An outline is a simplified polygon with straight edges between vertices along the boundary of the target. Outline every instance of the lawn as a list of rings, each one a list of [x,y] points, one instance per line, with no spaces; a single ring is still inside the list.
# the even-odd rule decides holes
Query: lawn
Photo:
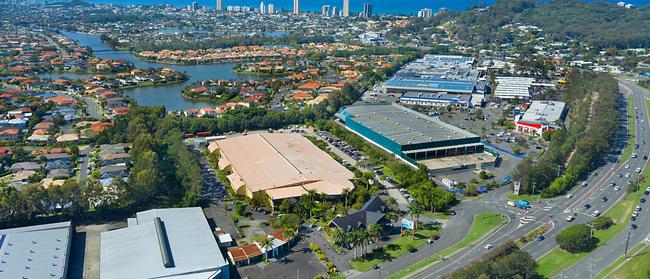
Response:
[[[366,271],[371,269],[375,265],[394,259],[409,252],[409,243],[412,244],[412,247],[417,248],[423,245],[434,235],[440,232],[440,227],[429,227],[421,226],[422,228],[417,231],[414,239],[412,239],[412,234],[406,234],[396,239],[383,247],[384,249],[379,252],[368,253],[366,260],[354,260],[350,262],[352,267],[356,270],[361,271]],[[375,245],[370,245],[369,250],[373,249]]]
[[[537,270],[539,274],[546,278],[551,278],[556,274],[578,262],[581,259],[589,254],[588,252],[578,253],[574,254],[563,250],[558,247],[556,247],[549,253],[537,260],[539,266]]]
[[[435,212],[435,213],[427,211],[428,212],[423,213],[423,215],[428,217],[431,218],[441,220],[448,220],[450,217],[451,216],[444,213],[439,212]]]
[[[619,163],[622,163],[628,160],[632,154],[635,141],[635,132],[634,109],[634,103],[633,105],[632,95],[627,95],[627,105],[628,127],[628,142],[619,159]]]
[[[645,278],[650,271],[650,253],[650,245],[644,244],[640,244],[629,251],[628,255],[632,255],[627,259],[622,257],[602,271],[595,278],[622,278]]]
[[[503,218],[500,214],[493,212],[484,212],[476,215],[471,228],[467,235],[460,242],[437,253],[428,258],[416,263],[389,276],[386,278],[395,278],[393,279],[401,278],[426,266],[427,264],[445,257],[456,251],[460,250],[477,241],[484,238],[491,230],[502,224]]]

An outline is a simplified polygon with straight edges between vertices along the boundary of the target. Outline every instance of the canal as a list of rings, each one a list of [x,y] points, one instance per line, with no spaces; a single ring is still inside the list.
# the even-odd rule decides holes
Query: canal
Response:
[[[63,32],[63,34],[76,41],[82,46],[89,47],[94,51],[97,57],[130,61],[138,68],[170,68],[180,72],[184,72],[189,75],[189,80],[185,82],[176,84],[159,86],[134,88],[125,90],[124,94],[136,100],[139,105],[148,106],[156,106],[161,105],[165,106],[168,111],[175,111],[208,106],[213,107],[214,103],[194,101],[181,97],[181,90],[193,82],[211,79],[239,80],[250,79],[260,79],[260,77],[254,76],[241,75],[234,72],[235,63],[190,65],[177,65],[148,62],[136,59],[130,52],[116,50],[103,43],[98,35],[86,34],[71,32]],[[65,77],[73,79],[91,77],[92,75],[83,74],[61,73],[44,73],[38,77],[55,79],[61,77]]]

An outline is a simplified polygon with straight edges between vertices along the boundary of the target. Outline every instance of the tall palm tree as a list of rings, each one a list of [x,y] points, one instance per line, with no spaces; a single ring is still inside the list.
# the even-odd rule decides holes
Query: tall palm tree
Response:
[[[344,204],[346,209],[348,205],[348,198],[351,192],[349,188],[344,188],[342,192],[342,196],[343,195],[345,199],[345,203]]]
[[[272,241],[270,238],[266,237],[267,238],[262,239],[259,243],[262,249],[265,250],[265,262],[268,262],[268,249],[272,247],[273,245]]]
[[[381,225],[377,224],[370,224],[367,229],[369,234],[372,236],[373,240],[375,243],[375,248],[377,248],[379,239],[380,239],[381,235],[383,232],[383,228]]]
[[[361,246],[361,250],[362,256],[364,259],[366,258],[367,250],[366,248],[370,241],[372,237],[368,231],[369,230],[365,229],[361,228],[363,229],[359,229],[359,243]]]
[[[412,238],[413,240],[417,229],[417,224],[420,216],[422,212],[423,211],[422,206],[418,201],[415,201],[411,204],[410,204],[408,208],[411,216],[413,218],[414,226],[413,231]]]

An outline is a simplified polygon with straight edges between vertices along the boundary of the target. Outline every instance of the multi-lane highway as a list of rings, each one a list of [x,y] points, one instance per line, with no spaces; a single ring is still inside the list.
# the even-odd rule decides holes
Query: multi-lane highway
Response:
[[[645,165],[644,155],[650,154],[650,147],[645,143],[650,141],[646,134],[650,129],[648,125],[648,114],[646,106],[646,97],[643,91],[637,87],[621,81],[620,88],[626,94],[633,94],[634,105],[638,108],[635,128],[636,140],[639,145],[634,151],[639,156],[630,159],[622,164],[618,164],[616,156],[608,156],[604,164],[590,175],[585,187],[575,187],[571,193],[572,197],[559,197],[541,204],[536,204],[535,208],[526,213],[524,220],[530,220],[525,224],[521,224],[513,230],[504,230],[497,234],[491,235],[478,245],[413,277],[420,278],[437,278],[481,257],[485,253],[484,244],[500,245],[508,241],[515,240],[523,236],[545,223],[553,224],[553,228],[546,233],[546,239],[542,241],[534,241],[522,248],[527,251],[536,259],[541,257],[556,247],[555,236],[565,228],[572,224],[581,223],[586,223],[592,220],[594,211],[604,212],[623,196],[628,183],[636,181],[638,177],[637,168],[643,169]],[[603,246],[595,252],[593,264],[599,266],[591,269],[592,261],[583,261],[571,268],[565,273],[578,277],[584,277],[584,265],[589,264],[592,272],[597,272],[618,258],[623,253],[624,245],[620,245],[621,238],[627,235],[627,230],[611,241],[611,244]],[[636,224],[641,225],[633,234],[630,243],[637,243],[643,239],[648,232],[648,226],[647,213],[642,213]],[[575,215],[576,219],[570,223],[565,220],[568,215]],[[621,105],[621,110],[626,110],[625,106]],[[607,201],[602,201],[602,197],[607,197]],[[585,204],[589,204],[590,208],[585,208]],[[618,191],[615,186],[620,186]]]
[[[629,244],[630,249],[645,239],[650,231],[650,211],[646,203],[638,203],[642,208],[639,215],[633,223],[637,226],[637,229],[628,228],[616,236],[608,243],[600,247],[596,250],[588,257],[579,262],[560,274],[558,277],[567,278],[590,278],[610,265],[624,255],[627,241],[628,232],[630,237]],[[630,164],[630,168],[638,166],[644,167],[647,161],[643,159],[643,155],[647,156],[650,152],[650,148],[646,143],[650,142],[648,131],[650,131],[648,113],[646,103],[646,99],[650,96],[650,92],[639,87],[635,84],[625,81],[621,81],[620,85],[623,90],[629,94],[633,94],[635,106],[638,108],[635,119],[636,123],[636,144],[639,144],[639,148],[634,151],[639,155],[636,159],[632,158]],[[646,194],[644,198],[649,198]]]

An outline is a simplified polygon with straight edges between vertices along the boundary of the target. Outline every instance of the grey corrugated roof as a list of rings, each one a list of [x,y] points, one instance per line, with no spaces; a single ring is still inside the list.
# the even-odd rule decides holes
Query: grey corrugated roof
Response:
[[[366,104],[346,107],[344,110],[353,116],[354,120],[365,126],[401,145],[447,140],[452,140],[479,137],[476,135],[441,121],[437,118],[433,118],[396,104]]]
[[[148,278],[167,278],[171,277],[194,278],[222,278],[218,276],[212,277],[228,265],[219,248],[202,211],[200,207],[186,208],[154,209],[137,213],[135,220],[126,228],[102,233],[100,244],[100,278],[105,279]],[[161,219],[167,237],[173,263],[173,267],[164,267],[160,247],[154,221],[157,216]]]
[[[66,266],[70,243],[71,233],[71,222],[64,222],[0,230],[0,278],[66,278]]]

